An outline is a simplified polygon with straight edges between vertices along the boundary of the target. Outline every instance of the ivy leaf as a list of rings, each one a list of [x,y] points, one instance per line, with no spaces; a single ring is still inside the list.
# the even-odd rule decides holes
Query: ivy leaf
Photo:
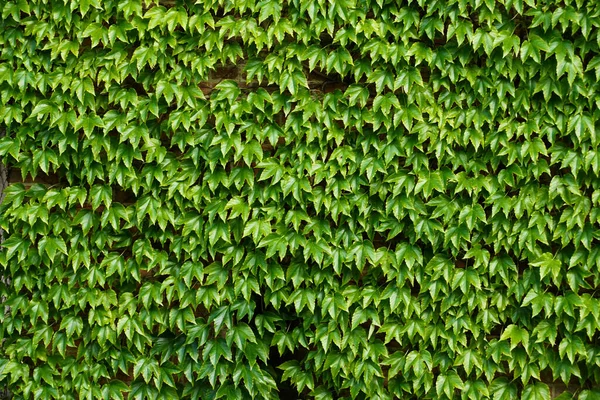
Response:
[[[368,89],[359,85],[353,84],[348,87],[348,88],[344,94],[348,99],[348,105],[351,106],[358,104],[362,107],[365,107],[367,103],[369,97],[369,93]]]
[[[434,190],[438,191],[442,191],[445,186],[443,182],[441,172],[437,171],[434,172],[428,171],[423,174],[419,176],[419,179],[414,189],[416,194],[422,191],[425,198],[429,198]],[[479,209],[477,212],[481,213],[482,208],[480,212]],[[481,217],[480,213],[477,217]]]
[[[221,101],[227,99],[230,105],[237,99],[241,92],[241,91],[238,85],[235,81],[228,79],[221,82],[215,86],[214,94],[215,93],[214,99],[217,101]]]
[[[217,308],[211,313],[209,318],[208,323],[213,323],[215,332],[217,335],[222,329],[224,325],[229,329],[231,329],[232,323],[232,317],[231,312],[229,306],[222,306]]]
[[[451,370],[446,373],[439,375],[436,381],[436,392],[438,396],[442,396],[443,393],[450,399],[454,398],[454,392],[456,389],[461,390],[465,387],[462,380],[456,372]]]
[[[549,400],[551,399],[549,387],[545,383],[538,382],[533,385],[529,385],[523,389],[522,399],[527,400]]]
[[[307,80],[304,74],[301,70],[296,70],[292,71],[284,70],[280,76],[279,86],[282,88],[287,88],[292,95],[296,95],[299,87],[308,88]]]
[[[596,389],[593,389],[589,390],[583,390],[579,395],[578,399],[581,400],[591,400],[595,398],[597,397],[595,396],[600,396],[600,390]]]
[[[269,222],[265,220],[253,219],[247,222],[244,228],[243,237],[251,236],[255,243],[259,243],[262,238],[265,237],[271,233],[271,226]]]
[[[257,8],[261,10],[260,11],[258,21],[259,25],[264,21],[270,18],[272,19],[274,24],[278,23],[281,17],[282,6],[279,2],[272,0],[264,0],[257,4]]]
[[[490,386],[490,393],[493,394],[493,400],[509,400],[517,398],[517,388],[515,384],[510,382],[507,378],[502,377],[500,378],[494,379]]]
[[[57,252],[58,251],[64,254],[64,255],[68,255],[65,241],[60,237],[55,237],[45,236],[40,240],[39,245],[40,250],[45,252],[52,261],[54,260]]]
[[[529,343],[529,332],[523,328],[521,328],[514,324],[510,324],[504,331],[501,336],[500,340],[505,340],[510,339],[511,346],[511,350],[514,349],[520,342],[527,350]]]
[[[560,282],[559,278],[561,274],[562,269],[562,265],[561,261],[557,259],[550,253],[544,253],[535,261],[530,264],[534,266],[540,268],[540,279],[542,280],[548,275],[552,276],[553,281],[557,286]]]

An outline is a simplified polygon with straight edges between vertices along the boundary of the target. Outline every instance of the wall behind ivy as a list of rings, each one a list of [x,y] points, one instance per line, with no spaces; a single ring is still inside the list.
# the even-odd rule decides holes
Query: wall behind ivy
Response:
[[[22,182],[9,185],[1,210],[0,227],[8,232],[0,256],[4,313],[0,318],[0,381],[18,398],[293,398],[544,399],[600,399],[599,297],[600,155],[598,140],[600,57],[600,4],[592,1],[268,1],[93,1],[4,1],[0,22],[0,128],[7,132],[0,142],[0,155]]]

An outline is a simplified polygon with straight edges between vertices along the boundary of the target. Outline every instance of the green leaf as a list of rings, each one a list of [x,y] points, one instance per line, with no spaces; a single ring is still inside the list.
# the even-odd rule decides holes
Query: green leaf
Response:
[[[545,383],[538,382],[533,385],[529,385],[523,389],[522,400],[549,400],[551,399],[549,387]]]
[[[271,233],[271,226],[268,221],[255,219],[251,219],[251,220],[247,222],[244,228],[243,237],[252,236],[255,243],[259,243],[262,239]]]
[[[447,398],[451,399],[454,398],[454,391],[458,389],[458,390],[462,390],[464,388],[463,381],[455,371],[451,370],[446,373],[439,375],[436,381],[436,392],[439,397],[445,394]]]
[[[506,340],[510,339],[511,346],[511,350],[515,348],[520,342],[527,350],[529,343],[529,333],[526,329],[518,327],[517,325],[511,324],[504,331],[501,336],[500,340]]]
[[[503,377],[501,378],[494,379],[490,386],[490,393],[493,394],[493,400],[509,400],[517,398],[517,389],[516,385],[506,378]]]
[[[589,390],[582,390],[578,397],[578,400],[591,400],[597,398],[597,396],[600,396],[600,390],[596,389],[593,389]]]
[[[237,99],[241,92],[241,91],[238,85],[235,81],[231,80],[224,80],[216,85],[214,92],[215,94],[214,99],[217,101],[221,101],[227,99],[230,105]]]
[[[359,85],[353,84],[348,87],[348,88],[344,94],[348,99],[348,105],[351,106],[358,104],[362,107],[365,107],[369,98],[369,93],[368,89]]]
[[[274,24],[277,24],[281,18],[282,6],[278,1],[270,0],[263,0],[257,4],[257,8],[261,10],[260,11],[258,21],[259,24],[268,19],[272,19]]]
[[[214,324],[214,329],[216,334],[218,334],[224,326],[231,329],[232,323],[232,316],[230,311],[229,306],[222,306],[215,309],[210,315],[208,322]]]
[[[540,268],[540,279],[543,280],[547,276],[551,276],[555,284],[558,285],[560,281],[560,277],[562,270],[562,265],[561,261],[557,259],[550,253],[544,253],[535,261],[530,264],[534,266]]]
[[[45,236],[40,240],[39,245],[40,251],[44,251],[52,261],[54,260],[57,252],[58,251],[64,254],[64,255],[68,255],[65,241],[60,237],[55,237]]]
[[[298,91],[299,87],[308,88],[308,84],[305,76],[301,70],[293,70],[295,71],[284,70],[280,76],[279,86],[284,89],[287,88],[292,95],[296,95]]]

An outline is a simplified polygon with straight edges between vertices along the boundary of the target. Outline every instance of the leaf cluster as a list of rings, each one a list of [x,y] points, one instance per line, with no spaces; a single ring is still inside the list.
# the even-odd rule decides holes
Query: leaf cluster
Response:
[[[243,398],[386,399],[549,399],[552,381],[577,389],[560,398],[596,399],[600,380],[600,244],[600,3],[594,1],[474,0],[425,1],[287,0],[171,0],[7,0],[0,4],[0,130],[0,157],[24,182],[10,185],[0,206],[0,227],[8,234],[0,252],[2,310],[0,317],[0,381],[18,398],[193,399]]]

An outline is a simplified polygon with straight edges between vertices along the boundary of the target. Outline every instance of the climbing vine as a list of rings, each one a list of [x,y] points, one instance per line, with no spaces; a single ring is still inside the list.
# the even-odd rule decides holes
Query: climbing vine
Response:
[[[175,0],[7,0],[0,6],[0,131],[0,158],[22,178],[6,189],[0,220],[5,237],[0,257],[0,293],[0,381],[18,399],[209,399],[276,398],[345,399],[549,399],[556,382],[567,388],[560,399],[600,399],[600,296],[600,133],[600,3],[595,1],[473,0],[287,0]]]

